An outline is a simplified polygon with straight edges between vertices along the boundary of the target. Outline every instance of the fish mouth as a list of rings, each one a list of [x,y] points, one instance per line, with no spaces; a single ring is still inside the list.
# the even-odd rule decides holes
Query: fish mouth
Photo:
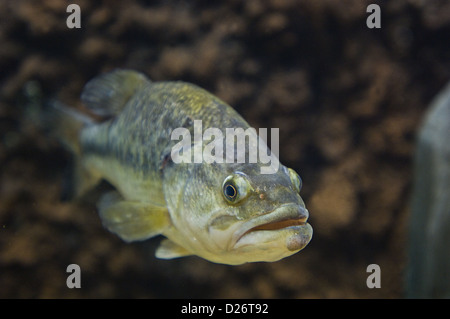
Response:
[[[258,232],[272,232],[272,233],[283,230],[290,229],[302,238],[300,243],[294,246],[301,248],[295,249],[291,249],[288,247],[289,250],[298,250],[305,246],[311,238],[312,232],[312,228],[307,222],[309,215],[308,210],[303,206],[295,204],[287,204],[281,206],[274,210],[254,218],[244,223],[233,235],[231,243],[231,247],[237,248],[241,246],[247,245],[244,239]]]

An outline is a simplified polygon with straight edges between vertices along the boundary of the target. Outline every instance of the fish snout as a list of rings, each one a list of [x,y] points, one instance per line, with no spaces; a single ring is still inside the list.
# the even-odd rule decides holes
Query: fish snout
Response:
[[[294,227],[299,228],[310,228],[309,224],[306,223],[309,216],[309,212],[304,205],[292,204],[284,204],[276,209],[253,218],[244,223],[233,236],[232,246],[236,246],[241,240],[243,238],[250,234],[263,231],[272,231],[274,232]]]

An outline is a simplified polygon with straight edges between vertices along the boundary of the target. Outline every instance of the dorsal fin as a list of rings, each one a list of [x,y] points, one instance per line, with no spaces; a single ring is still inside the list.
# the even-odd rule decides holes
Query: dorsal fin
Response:
[[[102,116],[113,116],[119,114],[129,100],[145,83],[149,83],[150,81],[146,76],[141,73],[132,70],[120,69],[116,69],[108,73],[103,74],[94,78],[87,83],[82,91],[81,98],[82,102],[95,114]]]

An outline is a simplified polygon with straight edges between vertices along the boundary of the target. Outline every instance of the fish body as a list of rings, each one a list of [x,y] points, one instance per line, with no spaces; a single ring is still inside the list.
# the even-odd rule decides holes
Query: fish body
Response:
[[[203,134],[207,128],[217,128],[225,132],[227,128],[249,129],[249,125],[235,110],[213,95],[194,85],[182,82],[152,82],[140,73],[128,70],[116,70],[89,81],[83,90],[82,101],[94,113],[103,117],[103,122],[85,124],[79,132],[77,146],[80,165],[79,174],[79,188],[85,190],[103,178],[115,187],[116,191],[104,195],[98,204],[100,216],[105,227],[126,241],[144,240],[161,234],[167,237],[156,251],[156,257],[167,259],[190,255],[196,255],[213,262],[233,265],[259,261],[275,261],[295,253],[304,248],[312,238],[312,229],[307,220],[309,214],[300,195],[301,181],[297,173],[281,164],[276,172],[269,174],[261,174],[262,162],[186,162],[174,163],[173,153],[179,143],[171,134],[178,128],[183,128],[195,135],[194,122],[201,120]],[[205,144],[194,141],[189,145],[193,151],[204,150]]]

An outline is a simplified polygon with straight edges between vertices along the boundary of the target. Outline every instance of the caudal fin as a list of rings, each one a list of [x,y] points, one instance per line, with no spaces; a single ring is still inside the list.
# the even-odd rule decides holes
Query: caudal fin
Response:
[[[80,142],[80,134],[82,129],[87,126],[96,125],[96,122],[89,116],[65,105],[58,101],[52,101],[50,110],[46,120],[49,124],[49,128],[52,135],[58,139],[65,147],[68,150],[73,154],[71,167],[66,171],[61,198],[64,201],[75,199],[81,197],[88,190],[97,185],[100,180],[100,176],[91,171],[84,165],[82,150]]]
[[[49,132],[61,142],[69,150],[77,156],[81,156],[81,149],[79,135],[83,127],[95,124],[95,121],[91,117],[65,105],[58,101],[55,100],[50,102],[50,108],[44,116],[48,117],[45,120],[49,127]]]

